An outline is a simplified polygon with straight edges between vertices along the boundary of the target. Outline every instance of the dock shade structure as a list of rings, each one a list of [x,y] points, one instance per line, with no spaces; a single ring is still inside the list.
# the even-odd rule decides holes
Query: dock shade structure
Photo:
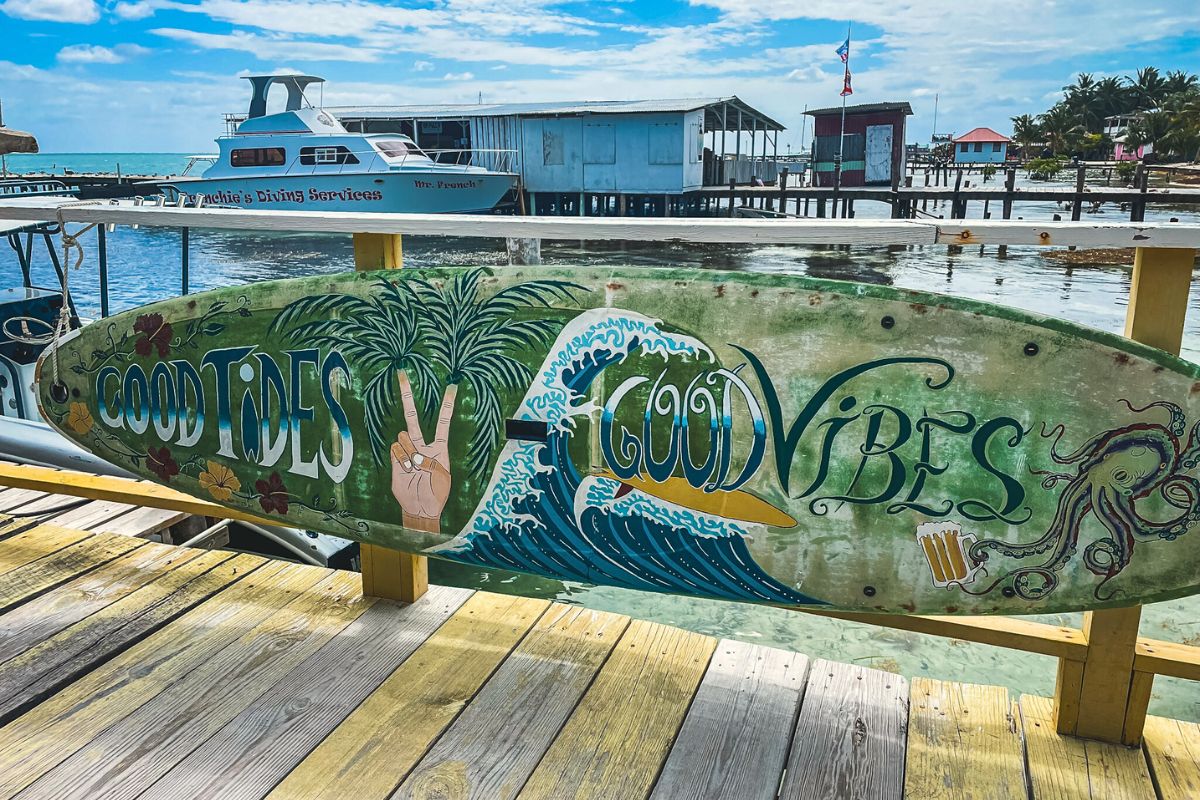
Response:
[[[0,126],[0,155],[23,153],[38,153],[39,149],[36,139],[32,134]]]
[[[809,110],[805,113],[814,118],[813,169],[815,185],[822,187],[852,187],[869,185],[890,184],[894,177],[904,175],[906,117],[913,113],[908,102],[883,102],[845,106],[844,140],[841,146],[840,181],[838,177],[839,134],[842,130],[843,106]]]
[[[987,127],[977,127],[965,134],[953,139],[955,163],[963,163],[1001,164],[1006,161],[1009,138]]]
[[[778,134],[785,127],[735,96],[716,98],[373,107],[326,107],[348,130],[369,133],[401,133],[409,136],[424,150],[475,150],[475,163],[488,167],[489,151],[515,151],[515,168],[528,192],[677,195],[734,180],[740,184],[775,182],[778,171]]]

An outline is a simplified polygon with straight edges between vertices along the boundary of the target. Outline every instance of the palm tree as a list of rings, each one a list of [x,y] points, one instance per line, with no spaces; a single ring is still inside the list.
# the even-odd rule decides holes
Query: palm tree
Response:
[[[1166,85],[1157,68],[1153,67],[1148,67],[1137,70],[1136,78],[1129,81],[1135,101],[1135,109],[1146,110],[1157,108],[1166,94]]]
[[[1064,103],[1060,102],[1044,113],[1039,115],[1038,119],[1044,138],[1055,155],[1066,152],[1070,152],[1075,146],[1085,131],[1076,112]]]
[[[1116,76],[1110,76],[1101,79],[1096,83],[1095,92],[1096,106],[1101,116],[1105,118],[1125,114],[1132,110],[1131,102],[1132,98],[1130,90],[1123,78]]]
[[[375,463],[384,464],[393,438],[392,421],[398,402],[399,372],[409,375],[423,413],[432,416],[446,386],[454,384],[469,390],[473,399],[473,433],[467,448],[468,470],[481,478],[502,435],[503,419],[501,392],[527,388],[532,373],[518,357],[544,344],[562,327],[559,319],[529,315],[536,307],[549,308],[552,300],[572,300],[575,290],[586,290],[577,284],[551,280],[527,281],[504,289],[489,297],[481,297],[480,280],[487,270],[475,269],[458,274],[442,287],[423,279],[377,282],[369,296],[334,294],[314,296],[295,301],[284,308],[270,325],[270,332],[280,332],[295,341],[324,345],[342,352],[356,373],[368,375],[363,393],[364,414]]]
[[[1082,73],[1077,76],[1075,83],[1064,87],[1064,101],[1068,107],[1072,109],[1081,120],[1087,129],[1091,130],[1094,121],[1098,127],[1102,116],[1099,112],[1097,101],[1097,83],[1092,75],[1088,73]]]
[[[1032,115],[1024,114],[1011,118],[1013,125],[1013,139],[1021,149],[1022,157],[1029,158],[1032,146],[1042,141],[1042,131],[1037,121]]]
[[[543,345],[561,328],[561,321],[553,318],[520,317],[522,311],[538,307],[549,308],[551,300],[572,300],[574,290],[585,290],[577,284],[550,280],[528,281],[508,287],[488,297],[481,296],[480,278],[485,274],[483,269],[458,274],[443,288],[423,280],[410,281],[414,296],[422,306],[423,342],[430,358],[445,376],[446,382],[468,388],[473,393],[475,430],[468,444],[468,469],[480,477],[488,465],[494,448],[502,439],[503,417],[501,393],[526,388],[532,376],[529,368],[516,357],[537,345]]]
[[[1200,79],[1195,75],[1190,74],[1182,70],[1169,71],[1163,82],[1165,96],[1188,93],[1200,87]]]
[[[1126,134],[1125,145],[1130,148],[1137,148],[1147,145],[1152,145],[1157,150],[1159,141],[1169,132],[1171,125],[1170,115],[1162,111],[1152,111],[1141,115],[1131,123]]]
[[[419,350],[419,319],[409,292],[386,280],[375,283],[376,294],[364,298],[354,295],[332,294],[304,298],[287,305],[272,322],[268,332],[282,333],[292,340],[326,346],[339,351],[355,366],[371,375],[364,388],[365,419],[375,461],[383,464],[392,437],[385,427],[392,409],[398,406],[396,374],[404,370],[415,380],[419,401],[426,415],[432,413],[440,396],[438,382],[429,357]]]

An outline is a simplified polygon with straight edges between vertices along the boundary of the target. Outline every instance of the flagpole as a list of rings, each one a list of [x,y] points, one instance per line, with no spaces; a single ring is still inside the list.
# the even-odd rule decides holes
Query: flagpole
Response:
[[[838,153],[835,165],[834,198],[834,207],[830,212],[836,212],[836,201],[837,193],[840,188],[843,154],[845,130],[846,98],[845,87],[843,85],[841,118]],[[848,47],[844,64],[844,75],[849,73],[849,65],[850,51]],[[847,34],[847,44],[850,40],[852,21],[848,21]]]

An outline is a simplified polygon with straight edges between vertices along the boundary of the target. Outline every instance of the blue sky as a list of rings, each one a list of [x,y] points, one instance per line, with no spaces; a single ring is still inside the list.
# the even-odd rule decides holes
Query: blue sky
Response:
[[[802,108],[839,104],[841,66],[833,52],[853,21],[854,102],[908,100],[915,108],[907,139],[927,141],[933,125],[933,95],[940,95],[938,131],[960,133],[982,124],[1008,133],[1012,114],[1043,111],[1078,71],[1119,75],[1147,65],[1200,72],[1200,4],[1195,0],[888,0],[610,0],[603,2],[440,0],[394,2],[289,0],[0,0],[0,93],[7,125],[36,132],[45,151],[208,151],[222,128],[221,113],[244,110],[248,91],[238,75],[266,71],[305,71],[326,77],[325,104],[467,103],[515,101],[738,96],[788,126],[780,147],[799,144]]]

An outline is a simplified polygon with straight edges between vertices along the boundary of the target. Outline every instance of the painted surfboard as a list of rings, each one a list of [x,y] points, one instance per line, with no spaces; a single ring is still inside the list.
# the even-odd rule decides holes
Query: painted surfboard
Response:
[[[540,268],[412,270],[313,277],[229,288],[154,304],[88,325],[47,352],[40,365],[39,396],[45,418],[66,436],[121,467],[196,496],[292,525],[455,561],[589,583],[769,604],[908,613],[1032,613],[1152,602],[1200,591],[1200,536],[1188,533],[1200,516],[1199,367],[1151,348],[1069,323],[966,300],[881,287],[776,275],[691,270]]]

